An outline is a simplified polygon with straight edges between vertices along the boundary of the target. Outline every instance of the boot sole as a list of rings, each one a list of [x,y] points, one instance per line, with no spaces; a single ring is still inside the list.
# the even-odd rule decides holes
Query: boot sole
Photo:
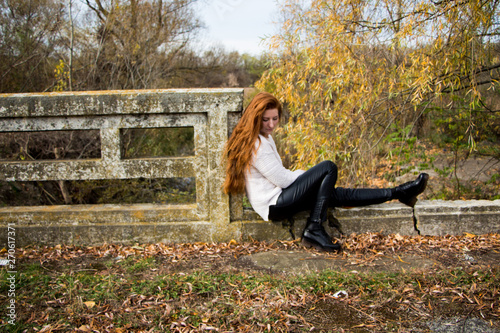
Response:
[[[301,238],[301,243],[304,247],[309,248],[314,248],[319,251],[330,252],[340,252],[342,248],[341,247],[338,243],[337,243],[333,245],[338,245],[338,248],[325,248],[323,247],[319,244],[313,241],[310,241],[305,238]]]

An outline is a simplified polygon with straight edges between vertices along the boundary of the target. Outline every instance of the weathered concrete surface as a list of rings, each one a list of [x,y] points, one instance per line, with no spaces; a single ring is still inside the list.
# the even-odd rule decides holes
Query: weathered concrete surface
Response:
[[[35,208],[3,209],[0,215],[0,226],[14,223],[18,232],[16,240],[20,245],[30,242],[51,243],[63,241],[80,244],[105,242],[168,241],[225,241],[239,236],[238,223],[230,224],[230,199],[220,191],[224,177],[224,167],[221,162],[223,148],[235,119],[241,114],[243,105],[243,89],[176,89],[170,90],[151,90],[10,94],[0,94],[0,132],[54,131],[61,130],[100,130],[101,158],[90,160],[28,161],[0,162],[0,181],[42,181],[193,177],[196,179],[196,205],[189,207],[176,206],[165,208],[157,206],[140,206],[119,208],[110,206],[40,207]],[[120,130],[126,128],[158,128],[163,127],[194,127],[194,156],[158,158],[122,159]],[[148,218],[136,217],[143,214]]]
[[[243,89],[180,89],[174,90],[101,91],[95,92],[12,94],[0,94],[0,132],[76,130],[100,130],[101,158],[89,160],[68,160],[0,162],[0,181],[33,181],[189,177],[196,178],[196,205],[104,205],[36,207],[0,207],[0,248],[7,244],[7,226],[15,227],[17,247],[35,243],[51,245],[61,243],[91,245],[113,242],[122,243],[179,242],[244,240],[251,237],[257,240],[291,239],[300,237],[308,214],[298,214],[293,221],[263,222],[254,211],[243,209],[241,196],[228,197],[221,192],[225,171],[221,161],[222,151],[228,135],[239,119],[243,105]],[[491,202],[424,202],[417,204],[415,211],[398,203],[393,203],[360,208],[334,210],[334,218],[326,229],[334,235],[339,229],[345,234],[366,232],[397,233],[404,235],[416,235],[415,223],[422,234],[432,235],[499,232],[500,200]],[[121,159],[120,128],[155,128],[159,127],[194,127],[195,155],[189,157]]]
[[[481,318],[468,317],[462,318],[458,317],[442,319],[433,320],[427,321],[430,332],[435,333],[499,333],[500,331],[498,328],[492,327],[490,323]]]
[[[171,89],[137,90],[93,91],[69,92],[32,93],[12,94],[0,94],[0,118],[21,117],[85,116],[123,114],[134,114],[138,115],[151,114],[208,112],[218,108],[223,104],[233,103],[232,111],[236,111],[241,107],[239,99],[234,95],[242,93],[243,89],[239,88],[225,89]]]
[[[82,225],[64,225],[44,226],[22,227],[16,228],[16,247],[22,247],[35,244],[53,246],[59,244],[91,245],[114,244],[142,244],[154,242],[173,243],[188,243],[195,239],[205,242],[211,242],[210,233],[211,224],[208,222],[200,222],[193,224],[174,222],[167,224],[136,224],[116,225],[112,223],[86,226]],[[3,244],[8,244],[4,240]]]
[[[450,234],[455,235],[459,235],[466,232],[475,234],[500,233],[500,200],[489,201],[485,200],[455,201],[433,200],[431,201],[424,201],[415,206],[415,213],[417,220],[417,227],[422,235],[435,235],[440,236]]]
[[[107,243],[128,243],[126,244],[157,242],[189,242],[194,239],[207,242],[212,241],[210,231],[211,225],[210,221],[197,221],[196,205],[143,205],[97,205],[22,207],[0,208],[0,219],[2,226],[2,230],[7,230],[7,225],[16,229],[16,246],[24,246],[32,244],[46,245],[65,244],[95,245]],[[1,246],[7,244],[7,232],[0,234]]]
[[[247,256],[242,259],[247,261],[258,267],[282,273],[303,274],[307,274],[327,270],[331,270],[345,272],[398,272],[419,271],[428,269],[438,264],[434,261],[417,255],[403,254],[400,256],[382,256],[368,263],[357,263],[346,258],[333,258],[323,254],[300,251],[287,251],[282,250],[276,251],[261,252]]]
[[[486,200],[458,201],[432,200],[428,201],[419,201],[414,209],[397,202],[386,203],[372,206],[347,209],[334,209],[333,214],[337,221],[336,226],[331,223],[324,223],[330,234],[337,235],[341,232],[347,235],[354,233],[377,232],[384,234],[420,235],[460,235],[466,232],[476,234],[496,233],[500,232],[500,200],[490,201]],[[258,216],[252,211],[240,213],[240,215],[253,218],[245,221],[243,234],[258,240],[277,239],[291,239],[290,230],[298,239],[307,221],[307,213],[298,214],[294,219],[292,228],[286,223],[289,221],[267,222],[259,221]]]
[[[345,234],[371,232],[379,232],[383,234],[393,234],[398,233],[402,235],[416,235],[417,233],[414,227],[413,216],[413,209],[400,203],[386,203],[369,207],[345,209],[337,209],[334,214],[337,218],[342,226],[342,230]]]
[[[52,245],[63,243],[67,244],[94,245],[113,242],[126,244],[164,242],[168,243],[183,242],[207,242],[218,241],[222,238],[240,240],[246,240],[250,238],[257,240],[292,240],[300,237],[307,218],[307,213],[297,214],[291,227],[287,221],[267,222],[258,219],[229,222],[229,218],[225,217],[215,224],[209,220],[200,220],[196,212],[196,205],[164,205],[142,204],[140,205],[99,205],[24,207],[8,207],[0,208],[0,229],[5,231],[0,234],[0,246],[4,247],[7,242],[7,226],[14,226],[17,233],[16,238],[17,246],[25,246],[33,243]],[[500,233],[500,200],[494,201],[420,201],[415,208],[415,215],[418,222],[417,227],[422,235],[460,235],[466,232],[477,234]],[[344,234],[374,232],[389,234],[414,235],[418,234],[414,227],[412,210],[396,202],[354,209],[338,209],[334,213],[338,221],[338,227]],[[324,223],[331,235],[338,235],[339,230],[330,223]],[[225,235],[214,237],[219,228]]]

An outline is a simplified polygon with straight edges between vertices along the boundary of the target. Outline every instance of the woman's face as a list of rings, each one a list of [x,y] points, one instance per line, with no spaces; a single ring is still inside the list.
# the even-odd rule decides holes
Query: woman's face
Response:
[[[278,124],[279,122],[279,112],[277,108],[273,108],[275,109],[270,109],[266,110],[263,114],[261,127],[260,132],[260,134],[267,138],[274,130]]]

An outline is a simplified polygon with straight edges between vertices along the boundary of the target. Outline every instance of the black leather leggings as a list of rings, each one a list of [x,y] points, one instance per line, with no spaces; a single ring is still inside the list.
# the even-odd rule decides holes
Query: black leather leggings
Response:
[[[356,207],[382,203],[392,199],[392,189],[355,189],[335,187],[337,179],[337,167],[332,161],[324,161],[313,167],[297,178],[297,180],[288,187],[283,190],[275,205],[270,206],[269,217],[272,220],[280,220],[289,218],[299,212],[304,211],[311,210],[311,220],[320,220],[325,213],[328,207]]]

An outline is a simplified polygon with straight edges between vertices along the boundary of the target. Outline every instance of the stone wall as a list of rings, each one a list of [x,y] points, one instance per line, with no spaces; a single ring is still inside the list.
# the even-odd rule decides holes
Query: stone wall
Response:
[[[5,228],[9,225],[15,225],[17,243],[24,245],[31,243],[48,244],[60,243],[95,244],[106,242],[154,242],[221,241],[239,237],[239,228],[229,222],[229,198],[220,191],[224,176],[221,164],[221,153],[229,131],[242,113],[243,89],[192,89],[180,90],[107,91],[89,92],[25,94],[0,94],[0,132],[78,130],[100,130],[101,158],[86,160],[18,161],[0,163],[0,179],[4,181],[38,181],[194,177],[196,181],[196,203],[189,205],[86,205],[0,208],[0,224]],[[120,130],[126,128],[159,128],[164,127],[194,127],[194,156],[162,158],[121,159]],[[1,233],[0,239],[5,245],[7,233]]]
[[[17,247],[32,244],[61,244],[96,245],[105,243],[212,242],[247,239],[270,240],[299,237],[306,220],[307,214],[298,214],[292,225],[290,221],[264,222],[252,210],[243,208],[241,196],[226,197],[221,190],[224,174],[221,158],[222,151],[228,135],[240,117],[243,105],[243,89],[198,89],[194,90],[165,90],[119,91],[0,95],[0,132],[78,130],[99,130],[101,142],[101,159],[0,162],[0,180],[11,181],[92,180],[111,179],[196,177],[196,203],[187,205],[140,204],[126,205],[77,205],[0,208],[0,248],[10,245],[13,238]],[[397,203],[350,209],[336,209],[330,220],[331,232],[338,232],[336,226],[346,234],[364,232],[398,233],[406,235],[427,234],[432,235],[500,232],[500,200],[490,202],[450,202],[432,201],[419,203],[414,210]],[[158,128],[162,127],[194,127],[195,156],[183,157],[126,159],[121,158],[120,128]]]

